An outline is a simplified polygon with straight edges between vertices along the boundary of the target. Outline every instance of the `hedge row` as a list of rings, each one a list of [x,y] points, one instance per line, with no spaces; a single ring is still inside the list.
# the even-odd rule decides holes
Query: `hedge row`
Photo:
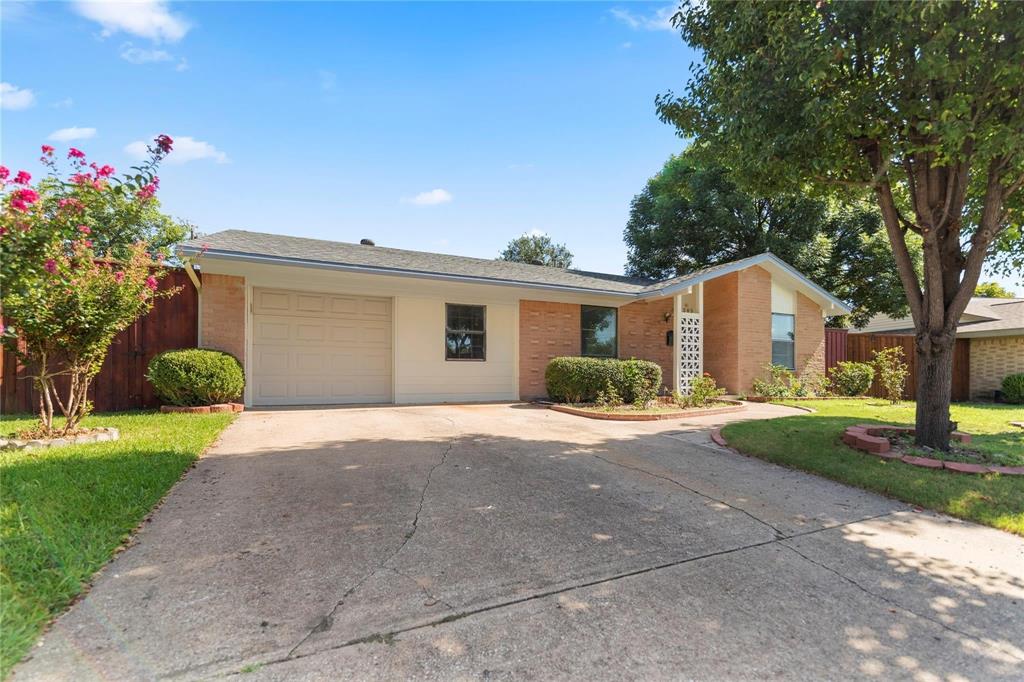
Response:
[[[574,403],[593,402],[600,391],[605,391],[610,383],[624,402],[631,403],[635,400],[638,389],[642,387],[658,392],[662,385],[662,372],[659,365],[650,361],[633,359],[627,360],[605,359],[582,357],[556,357],[548,363],[545,373],[545,378],[548,395],[553,401]]]

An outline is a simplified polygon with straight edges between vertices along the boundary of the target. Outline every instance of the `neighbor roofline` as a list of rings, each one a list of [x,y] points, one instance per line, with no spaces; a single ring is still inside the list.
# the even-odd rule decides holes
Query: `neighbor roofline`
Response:
[[[596,288],[526,282],[519,280],[439,273],[418,270],[347,264],[301,258],[274,256],[216,249],[204,249],[184,245],[178,247],[178,251],[187,255],[201,254],[212,257],[245,262],[280,265],[295,265],[312,268],[371,274],[427,279],[523,288],[529,288],[589,294],[632,299],[637,299],[641,292],[622,292]]]

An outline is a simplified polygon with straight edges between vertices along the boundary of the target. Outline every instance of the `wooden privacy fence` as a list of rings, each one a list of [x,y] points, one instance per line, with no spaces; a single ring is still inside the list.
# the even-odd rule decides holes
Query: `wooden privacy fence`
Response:
[[[848,334],[846,338],[846,361],[871,362],[874,358],[873,352],[896,346],[902,347],[909,372],[904,392],[904,399],[916,400],[916,358],[914,346],[914,337],[909,335],[861,334]],[[966,339],[957,339],[955,343],[952,373],[952,387],[951,400],[956,401],[965,401],[969,399],[969,388],[970,342]],[[876,378],[868,394],[877,397],[884,397],[884,392]]]
[[[159,403],[145,377],[149,361],[157,354],[166,350],[196,347],[198,340],[198,293],[183,269],[171,269],[160,282],[160,289],[182,287],[173,297],[158,299],[150,312],[115,337],[100,371],[90,384],[89,395],[96,411],[114,411],[157,407]],[[5,349],[0,360],[0,413],[7,414],[38,411],[38,395],[31,378],[33,372],[19,363],[14,355]],[[57,380],[62,395],[67,389],[67,383]]]
[[[847,361],[847,341],[848,329],[829,328],[825,327],[825,366],[827,372],[837,365],[838,362]]]

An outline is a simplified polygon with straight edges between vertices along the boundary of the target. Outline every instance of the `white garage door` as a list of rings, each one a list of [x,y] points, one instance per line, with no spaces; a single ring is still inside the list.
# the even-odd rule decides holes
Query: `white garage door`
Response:
[[[255,288],[253,292],[252,328],[253,334],[252,398],[255,405],[343,404],[392,402],[392,299]]]

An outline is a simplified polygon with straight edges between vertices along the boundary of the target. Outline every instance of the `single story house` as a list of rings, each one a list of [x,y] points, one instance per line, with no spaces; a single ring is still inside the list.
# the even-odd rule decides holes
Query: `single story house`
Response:
[[[356,244],[229,230],[183,244],[179,253],[197,258],[202,277],[199,298],[199,346],[230,351],[244,363],[247,405],[374,403],[420,403],[523,400],[545,397],[544,371],[550,359],[557,356],[635,357],[657,362],[663,370],[665,389],[686,391],[690,380],[706,370],[731,392],[747,391],[769,361],[789,365],[800,375],[824,373],[824,317],[848,312],[847,306],[780,259],[767,253],[662,281],[375,246],[369,240]]]
[[[969,391],[971,399],[991,399],[995,391],[1000,390],[1002,379],[1007,375],[1024,372],[1024,298],[998,298],[972,297],[960,319],[957,329],[957,338],[969,340]],[[911,317],[895,318],[880,314],[875,316],[862,329],[851,329],[849,333],[907,335],[915,334]]]

